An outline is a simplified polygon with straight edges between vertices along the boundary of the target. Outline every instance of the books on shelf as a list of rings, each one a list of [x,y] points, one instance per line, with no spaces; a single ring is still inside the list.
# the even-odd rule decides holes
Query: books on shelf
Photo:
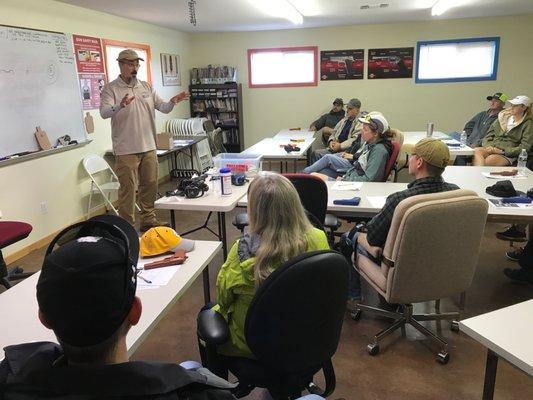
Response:
[[[225,66],[213,65],[210,64],[206,67],[202,67],[192,68],[190,71],[190,80],[191,84],[213,84],[231,82],[237,82],[237,71],[235,67],[229,66]]]

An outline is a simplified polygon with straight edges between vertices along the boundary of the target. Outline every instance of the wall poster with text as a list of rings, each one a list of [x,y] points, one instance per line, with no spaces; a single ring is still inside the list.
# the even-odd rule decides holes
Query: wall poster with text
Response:
[[[405,48],[368,49],[368,64],[367,75],[368,79],[408,78],[412,78],[413,70],[413,61],[414,47],[409,47]]]
[[[336,80],[359,79],[363,79],[364,57],[364,49],[359,49],[355,50],[340,50],[320,51],[320,72],[321,80]]]
[[[100,103],[100,96],[106,80],[103,52],[102,51],[101,40],[98,38],[79,35],[73,35],[73,43],[76,62],[82,102],[84,110],[95,109],[99,107]]]

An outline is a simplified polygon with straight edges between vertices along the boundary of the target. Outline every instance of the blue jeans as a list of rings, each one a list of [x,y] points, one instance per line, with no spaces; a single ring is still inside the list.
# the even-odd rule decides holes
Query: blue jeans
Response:
[[[361,300],[361,282],[359,272],[353,266],[350,269],[349,283],[348,294],[348,299]],[[356,232],[350,239],[350,232],[346,232],[343,234],[343,238],[346,242],[351,243],[352,250],[356,244],[356,250],[358,254],[364,255],[376,263],[380,265],[380,261],[375,259],[372,255],[367,252],[362,246],[358,245],[357,240],[360,232]],[[351,255],[350,256],[349,263],[352,264]]]
[[[347,160],[341,157],[339,152],[334,154],[325,154],[319,159],[311,165],[306,168],[302,171],[306,173],[317,172],[322,173],[332,178],[336,178],[345,174],[353,165]]]

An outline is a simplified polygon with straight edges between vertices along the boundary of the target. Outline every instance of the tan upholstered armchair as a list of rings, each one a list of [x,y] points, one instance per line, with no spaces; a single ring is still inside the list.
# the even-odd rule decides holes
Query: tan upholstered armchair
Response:
[[[449,359],[446,341],[421,325],[419,321],[450,319],[458,319],[460,313],[413,314],[413,303],[430,301],[448,297],[463,293],[471,284],[474,274],[488,209],[487,201],[468,190],[457,190],[447,192],[414,196],[401,201],[396,208],[384,248],[373,247],[368,244],[365,233],[359,236],[358,243],[376,258],[382,260],[380,266],[367,257],[356,253],[354,265],[363,279],[367,281],[388,303],[399,304],[397,312],[393,312],[360,304],[353,318],[358,319],[362,311],[369,312],[394,319],[394,323],[386,329],[375,335],[374,342],[368,345],[368,352],[372,355],[378,354],[380,340],[397,329],[409,324],[438,343],[441,347],[436,359],[445,365]],[[452,329],[459,328],[454,320]]]

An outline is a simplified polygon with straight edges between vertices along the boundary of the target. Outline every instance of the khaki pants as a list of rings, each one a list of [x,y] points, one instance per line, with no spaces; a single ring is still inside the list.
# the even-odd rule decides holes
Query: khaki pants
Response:
[[[157,194],[158,164],[156,150],[148,151],[148,152],[115,156],[115,171],[119,180],[120,186],[118,194],[118,207],[119,215],[133,225],[134,219],[134,214],[135,196],[138,186],[139,198],[139,204],[141,211],[141,226],[153,224],[156,219],[154,204]]]

